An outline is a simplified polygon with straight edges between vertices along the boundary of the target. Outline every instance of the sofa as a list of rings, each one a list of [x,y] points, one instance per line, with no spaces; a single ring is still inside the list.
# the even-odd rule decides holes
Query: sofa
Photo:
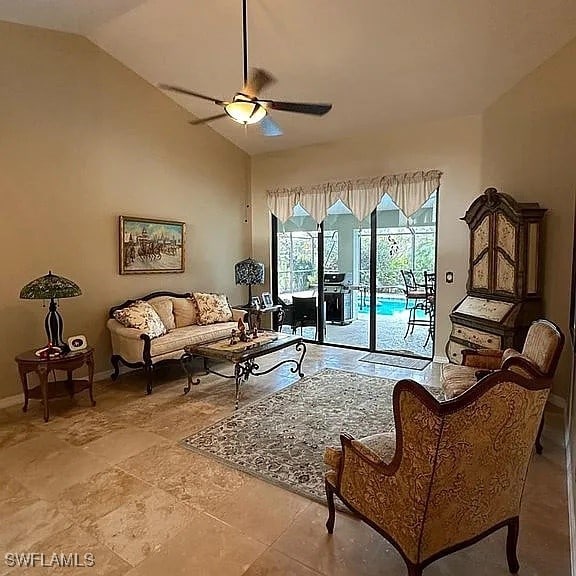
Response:
[[[230,308],[225,296],[205,293],[177,293],[162,291],[148,294],[135,300],[129,300],[110,309],[107,327],[111,335],[112,351],[111,362],[114,369],[111,379],[116,381],[120,372],[120,364],[133,368],[144,368],[147,375],[147,394],[152,393],[154,368],[160,364],[171,362],[179,362],[187,345],[199,344],[230,335],[232,329],[236,327],[239,319],[246,320],[246,311]],[[217,297],[218,308],[209,308],[210,297]],[[205,304],[199,311],[198,304]]]

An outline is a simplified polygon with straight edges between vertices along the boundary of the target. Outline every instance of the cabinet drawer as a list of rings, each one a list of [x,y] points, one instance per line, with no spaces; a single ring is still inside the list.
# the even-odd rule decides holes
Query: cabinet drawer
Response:
[[[452,330],[452,335],[460,340],[468,341],[476,347],[495,349],[501,349],[501,338],[499,335],[486,332],[465,326],[454,324]]]
[[[449,362],[457,364],[462,364],[462,353],[461,353],[463,349],[467,348],[467,346],[461,344],[450,340],[447,347],[447,355]]]

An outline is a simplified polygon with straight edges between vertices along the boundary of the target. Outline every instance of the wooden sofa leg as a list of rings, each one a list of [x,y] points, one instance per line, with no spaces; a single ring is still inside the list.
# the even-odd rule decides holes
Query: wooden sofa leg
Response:
[[[119,376],[120,368],[120,357],[116,355],[112,355],[111,358],[111,362],[113,366],[114,370],[113,374],[111,375],[111,379],[112,381],[116,381]]]
[[[145,371],[147,378],[147,383],[146,394],[149,395],[152,393],[153,385],[153,365],[151,364],[146,364],[145,367]]]

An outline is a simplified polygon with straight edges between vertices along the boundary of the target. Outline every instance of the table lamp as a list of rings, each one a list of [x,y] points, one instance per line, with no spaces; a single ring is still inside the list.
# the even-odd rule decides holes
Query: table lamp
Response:
[[[83,293],[77,284],[66,278],[52,274],[50,270],[47,275],[38,278],[30,282],[21,289],[20,298],[25,299],[33,299],[50,300],[49,309],[45,321],[45,328],[49,342],[54,346],[61,347],[65,347],[62,340],[63,322],[62,318],[58,311],[58,305],[56,300],[63,298],[67,298],[79,296]]]
[[[235,283],[238,285],[248,285],[249,289],[247,307],[250,307],[252,298],[251,285],[260,285],[264,284],[264,264],[256,261],[251,258],[248,258],[235,264]]]

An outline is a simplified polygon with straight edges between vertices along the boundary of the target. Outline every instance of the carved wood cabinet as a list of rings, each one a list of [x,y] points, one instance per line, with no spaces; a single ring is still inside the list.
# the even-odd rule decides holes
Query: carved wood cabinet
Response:
[[[470,231],[469,266],[466,297],[451,312],[452,329],[446,352],[450,362],[460,363],[462,348],[488,348],[501,349],[511,347],[521,349],[529,324],[542,314],[542,253],[543,219],[546,211],[536,203],[519,203],[509,196],[498,192],[495,188],[489,188],[473,202],[462,219],[468,224]]]

